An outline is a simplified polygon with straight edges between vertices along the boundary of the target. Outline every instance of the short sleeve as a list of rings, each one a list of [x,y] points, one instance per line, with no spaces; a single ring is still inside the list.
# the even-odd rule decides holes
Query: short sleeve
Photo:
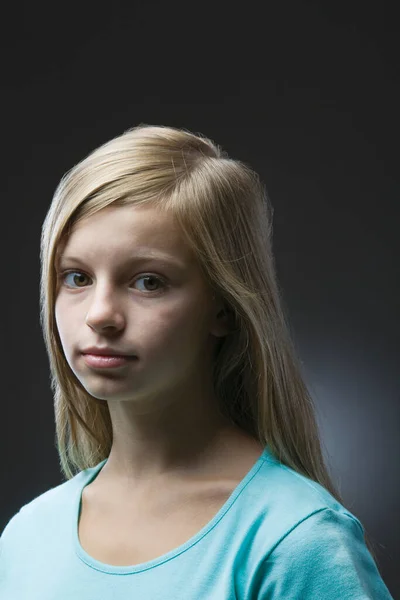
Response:
[[[329,508],[325,508],[309,516],[294,527],[279,543],[265,560],[260,574],[260,583],[255,600],[394,600],[381,577],[376,564],[366,545],[361,524],[354,518],[345,513]]]

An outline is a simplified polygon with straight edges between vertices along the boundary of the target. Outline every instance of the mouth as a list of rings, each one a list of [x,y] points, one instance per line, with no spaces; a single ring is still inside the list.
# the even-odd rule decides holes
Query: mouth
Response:
[[[86,353],[82,353],[85,362],[89,367],[100,368],[113,368],[122,367],[133,361],[137,360],[137,356],[131,356],[125,355],[121,356],[113,355],[103,355]]]
[[[90,352],[82,352],[82,355],[87,356],[91,356],[109,358],[123,358],[127,359],[138,358],[134,355],[106,354],[102,353]]]

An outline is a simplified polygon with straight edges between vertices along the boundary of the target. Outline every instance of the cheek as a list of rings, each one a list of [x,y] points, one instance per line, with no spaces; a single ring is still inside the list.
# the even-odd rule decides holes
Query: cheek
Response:
[[[69,357],[69,347],[71,346],[73,334],[73,319],[67,318],[67,314],[65,310],[63,310],[62,302],[56,301],[54,313],[56,326],[58,333],[65,355]]]
[[[65,313],[63,310],[62,304],[58,299],[55,304],[54,314],[55,318],[55,321],[60,337],[63,337],[63,333],[65,328],[64,319],[65,321]]]
[[[197,348],[205,342],[209,336],[208,321],[204,309],[199,310],[198,305],[194,308],[190,307],[184,309],[181,307],[163,311],[157,314],[156,318],[150,318],[140,325],[140,336],[146,341],[146,345],[152,345],[155,350],[159,347],[163,352],[165,357],[166,348],[171,353],[175,353],[179,352],[183,353],[188,352],[193,355],[197,352]]]

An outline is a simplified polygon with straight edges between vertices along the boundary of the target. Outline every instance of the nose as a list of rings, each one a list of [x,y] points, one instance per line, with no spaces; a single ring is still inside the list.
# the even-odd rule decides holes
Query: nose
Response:
[[[91,304],[86,316],[85,323],[90,327],[94,329],[103,329],[106,327],[112,327],[118,329],[122,328],[125,322],[125,318],[120,304],[117,299],[115,294],[113,295],[109,292],[105,294],[96,293],[92,299]]]

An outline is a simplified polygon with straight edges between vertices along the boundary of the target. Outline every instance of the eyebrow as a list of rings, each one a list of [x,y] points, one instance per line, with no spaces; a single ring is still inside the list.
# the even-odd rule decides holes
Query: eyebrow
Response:
[[[127,262],[131,264],[137,264],[147,262],[158,262],[174,266],[181,269],[185,269],[185,265],[182,262],[171,257],[167,255],[164,255],[138,254],[127,258]],[[81,258],[68,255],[62,255],[58,257],[56,264],[60,265],[60,264],[68,261],[78,263],[84,265],[85,261]]]

